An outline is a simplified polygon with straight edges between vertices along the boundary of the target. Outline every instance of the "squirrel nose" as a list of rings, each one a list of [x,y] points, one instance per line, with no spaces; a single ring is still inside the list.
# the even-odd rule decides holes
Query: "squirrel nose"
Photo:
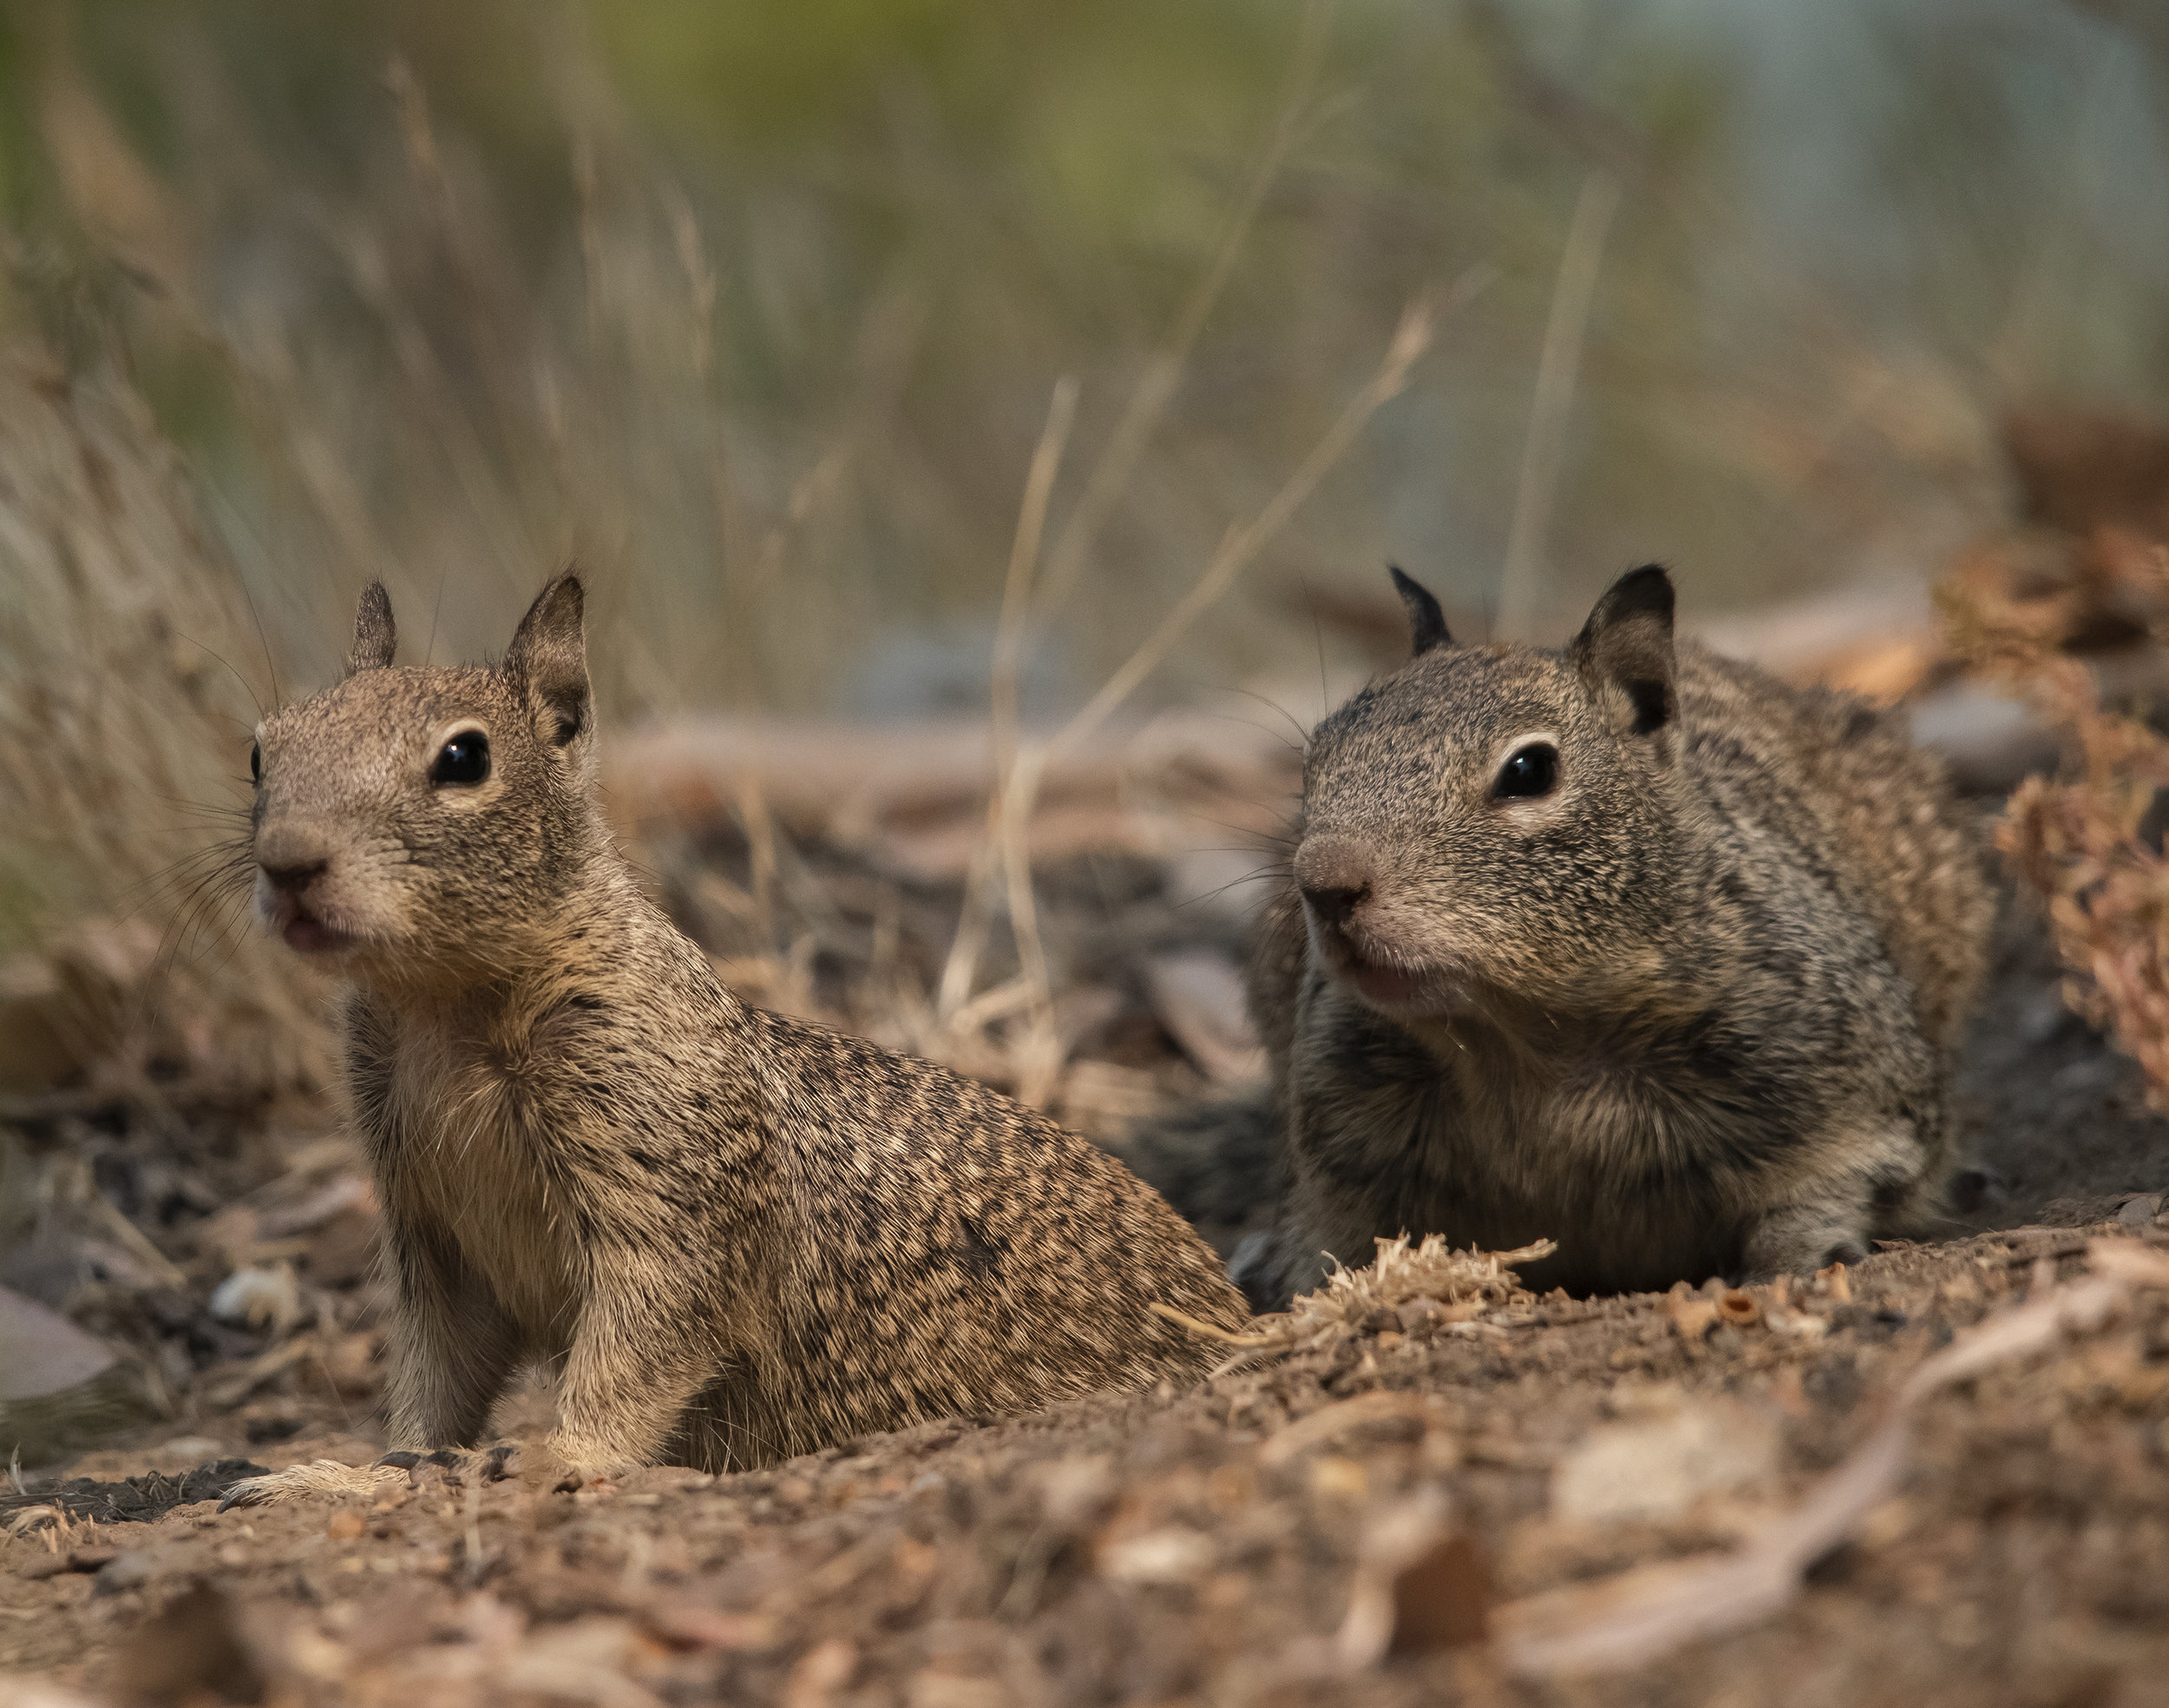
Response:
[[[290,893],[299,892],[327,870],[331,860],[325,839],[304,828],[269,826],[257,835],[255,849],[257,866],[275,890]]]
[[[1306,905],[1321,922],[1336,926],[1346,925],[1356,908],[1372,895],[1374,866],[1367,848],[1343,837],[1307,838],[1297,853],[1294,871],[1297,885]]]
[[[1369,886],[1359,887],[1303,887],[1301,893],[1307,906],[1326,923],[1337,926],[1345,925],[1357,906],[1370,895]]]
[[[319,860],[311,863],[273,867],[259,863],[260,868],[273,888],[285,893],[295,893],[304,889],[328,867],[328,860]]]

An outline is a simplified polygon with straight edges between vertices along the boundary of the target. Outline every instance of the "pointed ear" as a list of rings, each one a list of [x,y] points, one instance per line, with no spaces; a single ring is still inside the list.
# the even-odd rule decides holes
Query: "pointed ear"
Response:
[[[352,647],[345,662],[344,673],[348,677],[362,671],[390,666],[396,652],[396,628],[388,593],[380,580],[371,580],[363,590],[357,609]]]
[[[1412,625],[1413,645],[1412,656],[1420,657],[1437,647],[1453,644],[1439,602],[1430,592],[1396,566],[1389,566],[1390,576],[1408,612]]]
[[[554,746],[563,748],[587,731],[591,724],[590,694],[582,632],[583,589],[576,574],[568,571],[552,580],[540,593],[520,624],[501,668],[504,674],[521,684],[534,712],[539,732]]]
[[[1674,593],[1666,570],[1653,564],[1633,571],[1620,579],[1601,599],[1567,652],[1594,697],[1610,712],[1616,729],[1646,735],[1670,724],[1676,712],[1675,667],[1673,636]]]

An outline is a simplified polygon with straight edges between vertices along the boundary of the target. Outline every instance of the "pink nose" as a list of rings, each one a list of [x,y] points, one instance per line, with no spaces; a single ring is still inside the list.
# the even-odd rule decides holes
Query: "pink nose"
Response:
[[[265,826],[256,835],[254,849],[257,865],[267,881],[275,890],[289,893],[299,893],[329,868],[331,855],[329,838],[313,827],[287,823]]]
[[[1343,835],[1320,834],[1307,837],[1298,850],[1294,867],[1296,883],[1307,907],[1323,923],[1345,926],[1358,907],[1372,895],[1376,866],[1367,847]]]

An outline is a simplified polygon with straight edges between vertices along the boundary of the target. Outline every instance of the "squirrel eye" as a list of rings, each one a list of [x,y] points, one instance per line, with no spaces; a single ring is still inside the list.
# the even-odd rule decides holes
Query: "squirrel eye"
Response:
[[[489,748],[487,736],[479,731],[470,730],[459,733],[443,743],[430,771],[431,784],[470,786],[481,783],[489,775]]]
[[[252,743],[250,757],[251,772],[252,783],[260,783],[262,772],[262,760],[259,743]]]
[[[1558,751],[1548,743],[1534,743],[1516,751],[1506,759],[1496,781],[1493,792],[1495,798],[1531,798],[1548,795],[1556,784],[1558,764]]]

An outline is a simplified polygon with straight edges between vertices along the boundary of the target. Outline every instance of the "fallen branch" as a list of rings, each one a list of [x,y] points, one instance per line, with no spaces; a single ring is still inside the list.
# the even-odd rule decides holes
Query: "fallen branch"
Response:
[[[2089,1332],[2141,1286],[2169,1289],[2169,1256],[2128,1240],[2100,1240],[2088,1247],[2093,1274],[1976,1326],[1923,1363],[1893,1396],[1887,1415],[1860,1446],[1821,1481],[1793,1513],[1763,1525],[1739,1548],[1699,1560],[1633,1569],[1602,1583],[1549,1592],[1496,1609],[1494,1624],[1506,1669],[1528,1679],[1613,1672],[1647,1664],[1687,1643],[1748,1626],[1779,1612],[1798,1595],[1807,1567],[1856,1532],[1864,1517],[1894,1492],[1904,1469],[1914,1410],[1942,1389],[2047,1348],[2065,1333]]]

